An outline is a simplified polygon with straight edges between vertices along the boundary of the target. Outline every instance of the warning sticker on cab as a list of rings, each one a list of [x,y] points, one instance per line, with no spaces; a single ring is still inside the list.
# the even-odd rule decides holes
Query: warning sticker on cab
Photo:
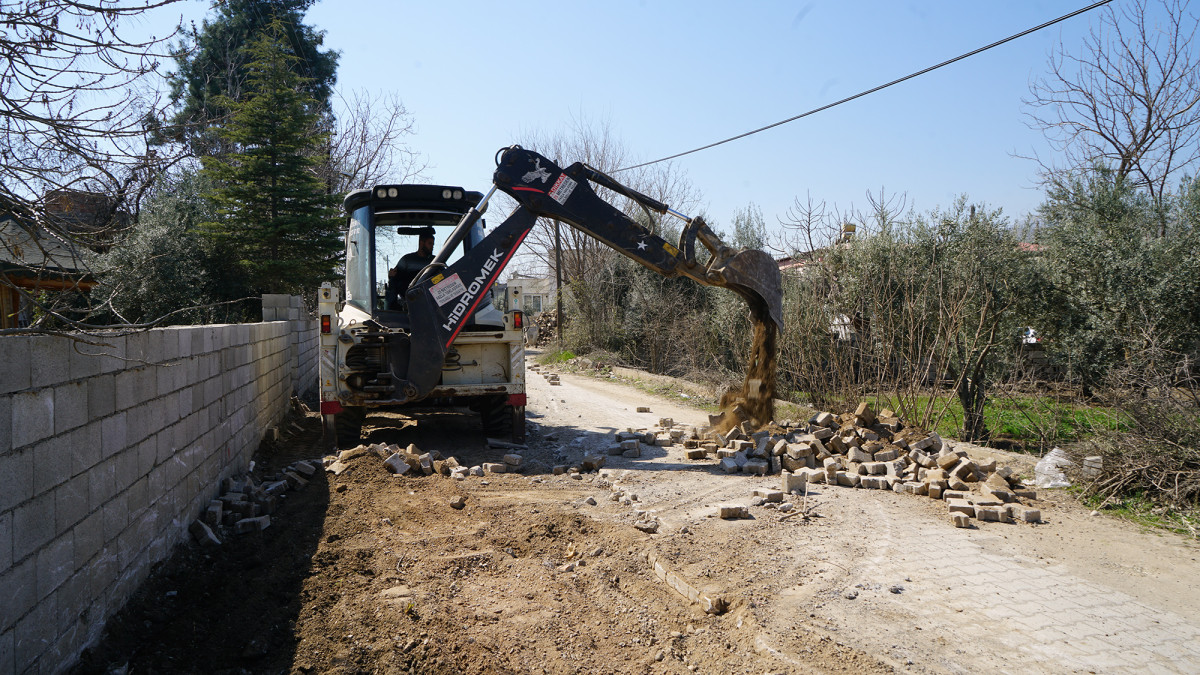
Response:
[[[560,175],[548,193],[551,197],[561,205],[565,203],[566,199],[570,196],[577,184],[577,182],[570,178],[565,173]]]
[[[448,303],[462,296],[467,290],[464,284],[459,278],[458,274],[454,274],[431,287],[429,291],[439,306],[443,306]]]

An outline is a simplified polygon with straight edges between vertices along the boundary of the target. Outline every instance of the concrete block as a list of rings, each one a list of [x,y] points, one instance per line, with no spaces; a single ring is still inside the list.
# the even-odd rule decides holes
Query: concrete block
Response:
[[[959,463],[951,472],[951,477],[969,483],[977,481],[976,470],[976,466],[972,460],[966,459],[960,459]]]
[[[43,493],[17,507],[13,511],[12,539],[13,551],[13,559],[18,561],[35,552],[53,539],[56,533],[55,524],[55,501],[52,493]]]
[[[1007,510],[1001,506],[985,506],[975,505],[975,517],[981,521],[1000,522],[1012,522],[1012,519]]]
[[[731,474],[740,471],[740,468],[737,462],[731,457],[720,458],[719,464],[720,468],[727,473]]]
[[[32,384],[31,347],[32,341],[24,337],[14,337],[0,338],[0,395],[21,391],[31,388]]]
[[[748,509],[745,505],[729,504],[720,504],[718,507],[718,516],[722,519],[737,519],[749,517]]]
[[[507,466],[515,468],[521,466],[523,459],[521,455],[515,454],[504,454],[502,460]]]
[[[783,501],[784,492],[779,490],[767,489],[755,489],[753,495],[757,497],[762,497],[765,501],[770,502],[779,503]]]
[[[801,472],[805,477],[806,483],[823,484],[827,482],[827,477],[825,471],[822,469],[809,468]]]
[[[1011,520],[1019,522],[1033,523],[1037,523],[1041,521],[1040,510],[1016,504],[1008,504],[1004,507]]]
[[[693,460],[701,460],[707,458],[707,452],[702,448],[697,448],[695,449],[688,449],[685,453],[687,458]]]
[[[606,450],[606,454],[610,456],[619,456],[623,454],[624,450],[620,444],[609,446]]]
[[[809,424],[823,427],[827,427],[836,424],[836,420],[831,413],[822,411],[814,414],[809,420]]]
[[[972,517],[976,515],[975,511],[976,511],[975,507],[971,502],[960,499],[947,498],[945,501],[949,512],[953,513],[957,512],[965,514]]]
[[[584,457],[581,462],[581,466],[584,471],[597,471],[605,465],[605,456],[601,455],[590,455]]]
[[[835,476],[837,485],[848,487],[858,487],[862,477],[857,474],[848,472],[843,470],[844,471],[838,471]]]
[[[22,338],[30,342],[30,388],[36,388],[53,386],[70,380],[69,357],[72,341],[67,338],[52,336],[31,336]]]
[[[640,448],[633,448],[635,449],[626,450],[622,452],[622,456],[626,458],[641,458],[641,452]],[[694,451],[687,451],[690,452],[696,452]]]
[[[57,532],[63,532],[68,530],[86,517],[91,510],[88,494],[89,489],[87,475],[78,475],[62,484],[54,491],[55,507],[55,527]]]
[[[935,461],[938,467],[946,470],[950,470],[957,465],[960,459],[956,454],[950,453],[952,454],[941,455],[936,458]]]
[[[804,491],[807,482],[805,474],[794,473],[785,470],[781,473],[782,481],[782,491],[789,494],[795,491]]]
[[[876,417],[872,408],[869,404],[864,402],[857,407],[854,414],[856,419],[861,421],[865,427],[872,425],[876,422]]]
[[[969,486],[964,482],[960,480],[955,478],[951,478],[948,482],[948,486],[951,490],[960,491],[964,492],[969,490]]]
[[[900,455],[899,449],[891,448],[878,451],[873,454],[874,461],[881,462],[889,462],[897,459]]]
[[[31,498],[34,493],[34,453],[32,449],[11,452],[7,454],[0,454],[0,512],[9,510],[18,504]]]
[[[36,444],[33,448],[34,464],[34,493],[43,493],[51,490],[58,485],[64,482],[71,476],[72,462],[71,449],[66,442],[67,438],[52,438]]]
[[[966,528],[970,527],[970,516],[962,512],[951,512],[950,515],[952,524],[957,528]]]
[[[12,431],[13,427],[12,400],[10,396],[0,394],[0,455],[8,452],[13,446]]]
[[[665,429],[669,429],[674,426],[674,422],[673,418],[665,417],[658,420],[658,426]]]
[[[849,461],[862,463],[874,461],[871,453],[869,453],[862,449],[857,447],[851,447],[846,454]]]
[[[11,627],[18,618],[30,610],[37,601],[36,593],[37,587],[37,572],[36,559],[31,557],[0,573],[0,627]]]
[[[748,459],[742,467],[744,472],[756,475],[767,475],[770,465],[766,460],[758,459]]]
[[[49,437],[54,434],[54,389],[45,388],[13,394],[11,398],[11,417],[12,447],[19,448]]]
[[[239,534],[247,534],[255,532],[259,532],[268,528],[271,523],[271,518],[269,515],[258,516],[258,517],[244,518],[235,522],[235,531]]]
[[[941,485],[934,483],[929,483],[927,487],[927,495],[932,499],[941,499],[943,496],[943,489]]]
[[[4,512],[0,514],[0,573],[10,568],[13,562],[13,516],[12,512]]]
[[[507,470],[507,465],[500,463],[482,463],[482,469],[485,473],[494,474],[505,473]]]

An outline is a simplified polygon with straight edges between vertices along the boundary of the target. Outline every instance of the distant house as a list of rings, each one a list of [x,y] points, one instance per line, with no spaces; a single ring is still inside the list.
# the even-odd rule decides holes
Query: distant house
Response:
[[[550,309],[554,306],[555,296],[553,279],[533,276],[514,272],[507,280],[506,284],[510,288],[520,289],[523,300],[522,311],[534,318],[542,312]]]
[[[8,209],[0,212],[0,273],[3,281],[0,285],[0,329],[27,327],[33,318],[33,306],[22,293],[77,291],[88,292],[97,284],[87,270],[84,259],[88,249],[98,250],[107,246],[115,229],[130,222],[127,214],[119,213],[113,218],[112,200],[104,195],[70,190],[58,190],[49,194],[45,200],[46,218],[55,226],[53,232],[37,224],[26,222]]]

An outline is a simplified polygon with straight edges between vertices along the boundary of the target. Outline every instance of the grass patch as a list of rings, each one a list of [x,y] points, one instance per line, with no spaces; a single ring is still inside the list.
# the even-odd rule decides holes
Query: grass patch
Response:
[[[1112,409],[1081,405],[1034,394],[989,399],[984,408],[985,423],[992,435],[993,441],[1006,441],[1010,450],[1041,451],[1058,444],[1078,442],[1092,437],[1101,432],[1124,429],[1129,421]],[[910,412],[932,409],[936,420],[932,430],[946,437],[959,437],[964,419],[961,403],[951,392],[918,396],[909,400],[906,407],[895,397],[885,395],[866,398],[877,411],[886,407],[896,411],[905,423],[913,423],[919,416]]]
[[[1141,492],[1118,500],[1104,498],[1098,495],[1085,495],[1081,500],[1085,506],[1150,529],[1164,530],[1194,538],[1200,538],[1200,512],[1184,512],[1156,504]],[[1082,488],[1071,488],[1078,491],[1082,493]]]
[[[562,364],[576,358],[576,354],[568,350],[558,350],[545,352],[535,358],[539,365],[553,365]]]

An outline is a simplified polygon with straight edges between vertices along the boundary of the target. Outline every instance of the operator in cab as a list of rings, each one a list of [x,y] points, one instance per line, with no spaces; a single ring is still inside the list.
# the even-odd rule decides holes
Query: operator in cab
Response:
[[[431,226],[420,231],[417,250],[402,256],[394,267],[388,271],[389,278],[387,289],[387,308],[393,310],[401,309],[400,300],[407,291],[409,286],[418,273],[434,260],[434,254],[433,250],[435,241],[434,230]]]

